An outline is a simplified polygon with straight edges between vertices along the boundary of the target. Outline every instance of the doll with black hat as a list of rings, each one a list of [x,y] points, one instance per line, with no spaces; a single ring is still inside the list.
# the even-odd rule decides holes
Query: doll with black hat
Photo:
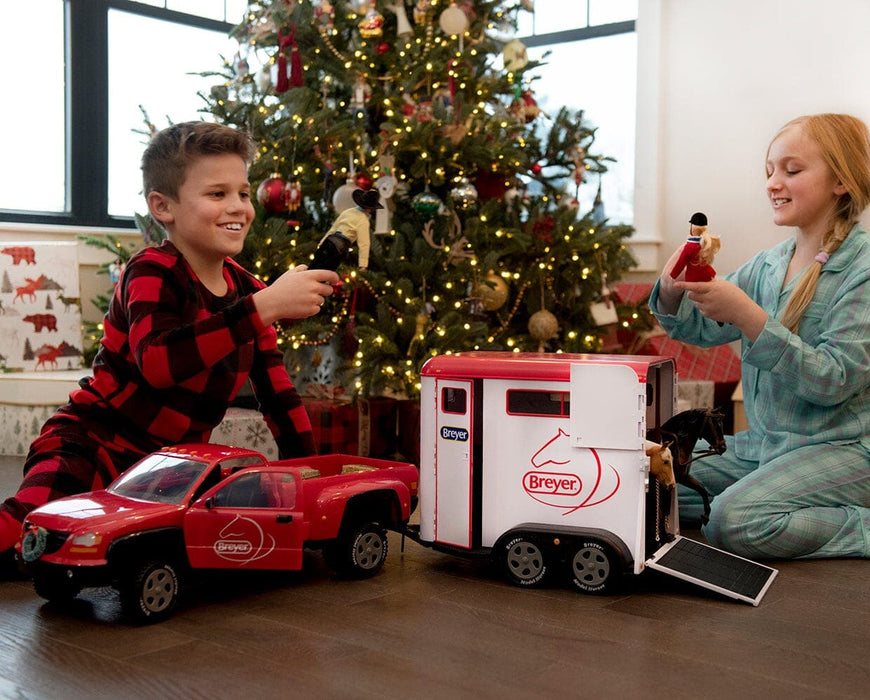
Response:
[[[685,268],[685,281],[690,282],[710,281],[717,275],[711,264],[715,255],[721,247],[720,238],[707,233],[707,216],[700,212],[695,212],[690,219],[690,228],[689,235],[676,262],[670,272],[670,276],[675,280]]]
[[[365,190],[357,188],[351,195],[355,205],[340,213],[330,228],[321,240],[308,269],[325,269],[336,270],[341,263],[346,261],[351,245],[356,243],[358,252],[358,265],[361,270],[367,269],[369,259],[371,214],[384,207],[379,200],[378,190]]]

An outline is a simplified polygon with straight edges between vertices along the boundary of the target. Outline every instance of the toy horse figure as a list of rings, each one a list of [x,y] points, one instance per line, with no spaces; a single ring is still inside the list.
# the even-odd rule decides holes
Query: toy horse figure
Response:
[[[648,431],[647,440],[669,441],[673,459],[675,481],[694,490],[701,496],[704,505],[703,524],[708,522],[710,510],[710,497],[704,486],[689,473],[691,464],[694,460],[715,454],[722,454],[726,449],[723,424],[724,414],[720,411],[704,408],[687,410],[673,416],[664,423],[659,430]],[[697,441],[702,438],[710,445],[709,449],[693,454]]]
[[[672,454],[669,448],[670,442],[663,445],[647,440],[644,445],[645,453],[650,459],[650,473],[664,486],[670,488],[674,487],[676,482],[673,467],[673,461]]]

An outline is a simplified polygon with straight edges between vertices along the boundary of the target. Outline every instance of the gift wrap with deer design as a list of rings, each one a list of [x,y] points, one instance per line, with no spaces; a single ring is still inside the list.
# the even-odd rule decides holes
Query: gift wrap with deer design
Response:
[[[75,369],[81,366],[83,337],[82,332],[77,243],[36,241],[15,243],[7,242],[0,244],[0,368],[4,371],[46,371]]]

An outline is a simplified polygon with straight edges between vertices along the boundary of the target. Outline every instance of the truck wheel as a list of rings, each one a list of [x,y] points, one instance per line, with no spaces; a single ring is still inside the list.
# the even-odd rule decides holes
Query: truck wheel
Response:
[[[169,617],[177,603],[179,591],[179,578],[174,564],[164,560],[155,560],[131,569],[120,583],[120,591],[122,607],[127,615],[141,623],[152,623],[159,622]]]
[[[512,583],[519,586],[528,587],[539,585],[546,579],[549,569],[546,553],[536,538],[525,536],[518,536],[506,542],[502,548],[502,557],[505,571],[508,578]]]
[[[388,543],[386,530],[377,523],[366,523],[351,530],[348,535],[337,543],[331,560],[334,567],[341,576],[356,578],[367,578],[375,575],[382,567],[385,562],[388,551]]]
[[[618,580],[621,566],[619,559],[615,556],[610,548],[595,540],[590,540],[581,542],[568,562],[569,566],[568,574],[572,584],[580,591],[587,593],[603,594],[611,591]]]
[[[34,578],[34,588],[37,595],[50,602],[57,603],[64,603],[69,601],[76,597],[81,590],[81,586],[65,577],[54,575],[42,575]]]

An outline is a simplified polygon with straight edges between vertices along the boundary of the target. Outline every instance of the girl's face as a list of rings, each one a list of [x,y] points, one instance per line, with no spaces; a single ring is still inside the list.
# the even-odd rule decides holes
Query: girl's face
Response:
[[[766,164],[767,178],[767,192],[774,210],[774,222],[781,226],[793,226],[808,234],[823,235],[833,218],[839,196],[845,193],[845,188],[838,181],[823,158],[821,147],[806,135],[801,125],[793,125],[785,130],[771,143]]]

